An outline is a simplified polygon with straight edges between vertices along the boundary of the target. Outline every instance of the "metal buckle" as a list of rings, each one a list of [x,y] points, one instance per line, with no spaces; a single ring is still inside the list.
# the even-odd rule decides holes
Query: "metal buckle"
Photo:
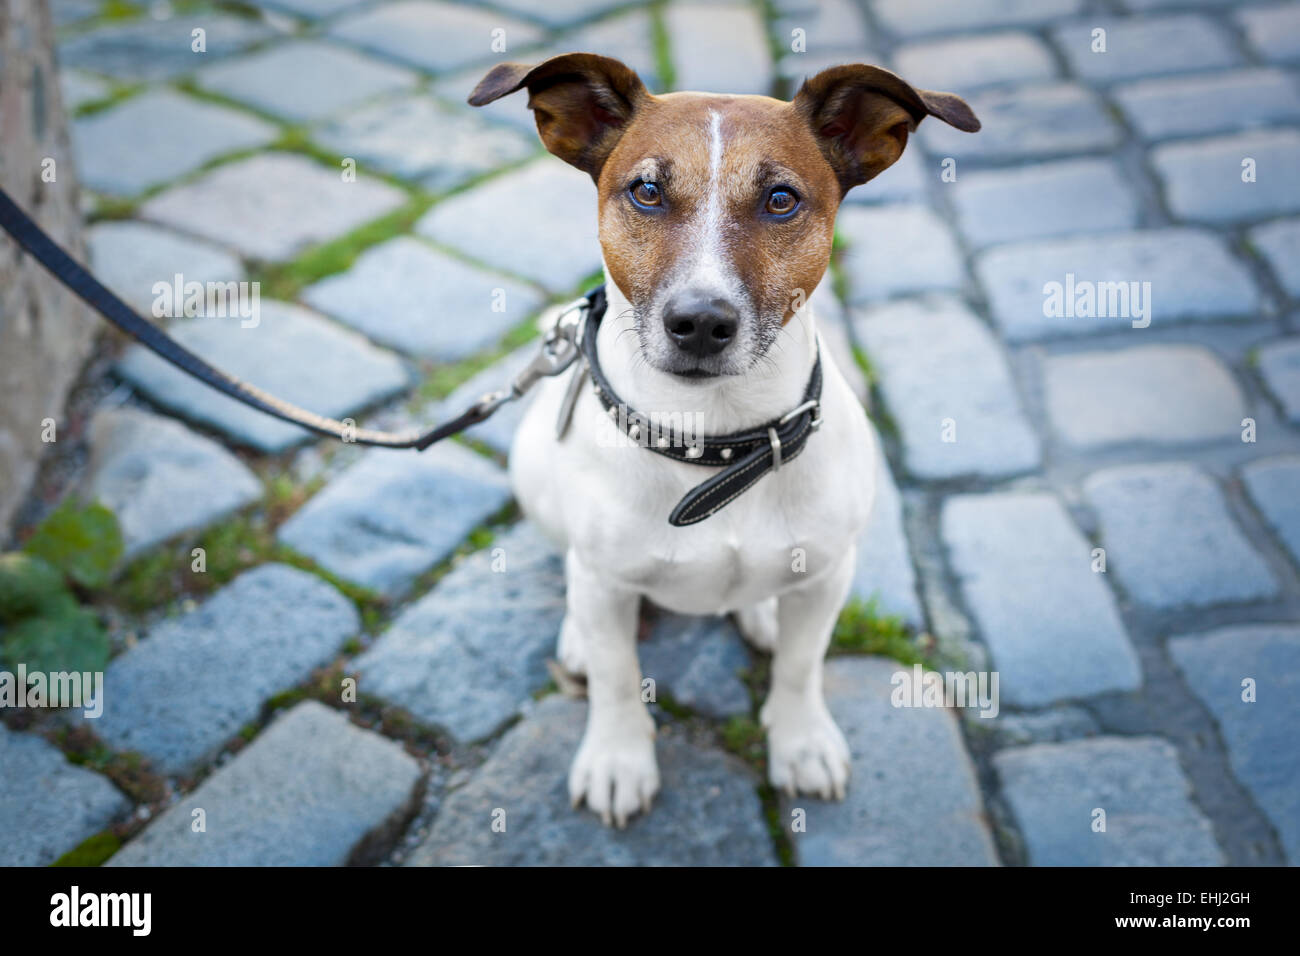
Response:
[[[820,403],[818,399],[813,399],[803,403],[778,420],[778,426],[783,425],[807,411],[812,410],[813,414],[811,426],[813,430],[817,430],[821,424],[821,418]]]
[[[779,472],[782,464],[782,445],[775,427],[768,427],[768,436],[771,444],[773,455],[773,464],[772,469],[774,473]]]
[[[566,306],[544,337],[538,353],[514,380],[511,386],[512,397],[517,399],[534,386],[541,378],[559,375],[571,366],[579,356],[581,336],[584,330],[588,307],[587,299],[583,297]]]

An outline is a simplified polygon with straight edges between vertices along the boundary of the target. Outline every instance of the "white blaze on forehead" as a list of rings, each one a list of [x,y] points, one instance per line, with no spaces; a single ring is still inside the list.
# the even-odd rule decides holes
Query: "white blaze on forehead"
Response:
[[[705,291],[738,302],[738,281],[725,254],[724,243],[723,161],[724,143],[721,114],[715,110],[709,112],[709,178],[704,201],[696,215],[691,231],[694,239],[693,248],[681,258],[674,287]]]

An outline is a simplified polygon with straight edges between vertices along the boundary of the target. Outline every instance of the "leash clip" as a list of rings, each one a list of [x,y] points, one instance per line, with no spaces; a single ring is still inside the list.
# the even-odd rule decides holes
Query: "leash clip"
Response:
[[[559,375],[571,366],[580,354],[579,344],[589,306],[586,297],[576,300],[565,308],[545,335],[539,352],[515,379],[510,388],[512,398],[519,398],[536,384],[541,378]]]
[[[564,308],[544,337],[539,351],[508,387],[485,394],[475,406],[481,420],[487,418],[503,405],[519,399],[541,379],[558,375],[570,367],[580,354],[580,341],[589,307],[589,301],[584,296]]]

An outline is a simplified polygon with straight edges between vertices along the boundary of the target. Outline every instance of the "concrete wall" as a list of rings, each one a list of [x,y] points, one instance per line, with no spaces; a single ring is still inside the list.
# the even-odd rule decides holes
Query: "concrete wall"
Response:
[[[8,538],[14,510],[28,491],[47,446],[42,440],[42,419],[55,418],[61,436],[66,395],[92,348],[99,325],[85,306],[19,250],[7,235],[0,235],[0,545]],[[42,0],[0,0],[0,185],[60,243],[84,262],[77,186],[53,53],[53,31],[48,5]],[[53,158],[53,181],[44,180],[42,162]]]

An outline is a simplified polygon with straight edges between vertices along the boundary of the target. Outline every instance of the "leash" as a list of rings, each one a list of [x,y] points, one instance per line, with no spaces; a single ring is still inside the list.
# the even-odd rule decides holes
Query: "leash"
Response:
[[[820,405],[822,374],[819,352],[801,403],[787,414],[749,431],[700,438],[658,428],[651,417],[635,411],[622,401],[604,376],[596,350],[597,333],[607,305],[603,284],[566,306],[544,336],[538,353],[508,387],[486,394],[457,417],[426,431],[389,432],[357,428],[296,406],[212,366],[137,313],[70,256],[0,188],[0,226],[34,259],[107,321],[180,370],[241,403],[285,421],[346,442],[386,448],[422,450],[489,418],[504,404],[518,400],[542,378],[559,375],[579,361],[561,405],[555,433],[563,438],[584,380],[590,374],[597,399],[630,440],[658,454],[686,463],[722,468],[720,472],[688,491],[668,517],[672,526],[686,526],[704,520],[724,507],[763,477],[798,456],[821,423]]]
[[[28,254],[107,321],[174,366],[220,392],[252,408],[320,434],[351,443],[388,448],[422,450],[489,418],[501,405],[518,399],[541,378],[560,374],[579,357],[575,336],[584,316],[597,308],[604,310],[603,286],[567,306],[554,327],[545,336],[538,354],[507,388],[483,396],[458,416],[422,433],[415,430],[399,433],[360,428],[309,411],[277,397],[212,366],[136,312],[77,262],[16,204],[6,192],[0,188],[0,225]]]

